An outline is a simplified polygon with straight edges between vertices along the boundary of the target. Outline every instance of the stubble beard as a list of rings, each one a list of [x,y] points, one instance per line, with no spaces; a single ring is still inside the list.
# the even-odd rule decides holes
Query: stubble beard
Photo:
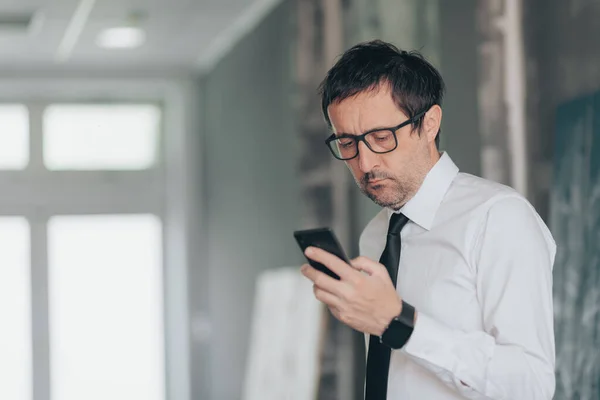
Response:
[[[382,171],[373,171],[366,173],[361,177],[360,181],[355,179],[356,183],[364,194],[376,204],[384,208],[389,208],[397,211],[416,195],[431,167],[425,162],[413,162],[413,172],[415,173],[410,176],[398,176]],[[369,185],[369,181],[381,179],[386,179],[382,184]]]
[[[397,177],[386,174],[377,174],[367,173],[359,181],[355,181],[363,193],[377,205],[384,208],[389,208],[394,210],[398,210],[412,198],[418,189],[419,183],[412,179],[408,179],[403,182]],[[386,179],[385,183],[372,185],[368,181],[377,179]]]

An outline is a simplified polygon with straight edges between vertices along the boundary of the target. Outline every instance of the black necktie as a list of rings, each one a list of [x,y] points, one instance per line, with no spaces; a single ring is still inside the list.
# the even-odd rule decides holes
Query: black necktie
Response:
[[[389,367],[391,355],[391,349],[387,346],[381,344],[378,336],[370,335],[369,346],[367,361],[366,384],[366,393],[365,400],[385,400],[387,395],[387,390]],[[397,276],[401,250],[401,241],[400,232],[409,220],[407,217],[402,214],[394,213],[390,219],[385,248],[380,258],[379,262],[386,266],[395,288],[396,286]]]

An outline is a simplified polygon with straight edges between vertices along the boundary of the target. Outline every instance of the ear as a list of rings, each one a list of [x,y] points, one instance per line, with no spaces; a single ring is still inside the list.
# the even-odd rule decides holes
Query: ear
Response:
[[[427,112],[424,117],[422,126],[423,132],[426,135],[428,142],[434,142],[437,135],[439,131],[441,125],[442,115],[442,108],[438,105],[433,105]]]

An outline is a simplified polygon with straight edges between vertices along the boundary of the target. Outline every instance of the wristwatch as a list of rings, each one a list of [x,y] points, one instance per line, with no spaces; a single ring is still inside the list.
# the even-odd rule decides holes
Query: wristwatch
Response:
[[[400,314],[392,320],[384,332],[380,337],[380,343],[384,344],[392,349],[399,349],[404,346],[412,334],[414,327],[415,308],[402,300],[402,310]]]

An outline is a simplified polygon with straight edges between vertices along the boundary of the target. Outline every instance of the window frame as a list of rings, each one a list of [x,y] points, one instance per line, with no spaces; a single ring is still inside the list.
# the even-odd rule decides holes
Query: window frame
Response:
[[[27,123],[26,129],[30,131],[29,122],[29,112],[27,108],[27,107],[22,104],[13,102],[0,102],[0,106],[5,106],[3,107],[10,106],[17,106],[24,107],[26,115],[26,125]],[[0,170],[11,171],[20,171],[23,169],[17,166],[12,166],[7,169],[2,169],[4,168],[0,167]],[[30,136],[26,136],[26,141],[30,148],[29,140],[30,142]],[[29,158],[30,156],[29,151],[27,155]],[[29,163],[29,159],[27,159],[26,163]],[[25,150],[27,151],[27,147]]]
[[[84,79],[0,79],[0,103],[24,104],[29,110],[30,152],[29,164],[22,170],[0,170],[0,216],[22,216],[29,221],[31,232],[31,296],[33,369],[32,400],[51,400],[48,296],[47,223],[54,215],[136,214],[154,214],[162,221],[163,241],[163,315],[165,331],[165,400],[190,400],[190,341],[187,279],[192,247],[191,240],[197,227],[194,222],[200,220],[200,197],[197,191],[190,191],[188,187],[199,187],[201,179],[196,127],[191,116],[195,115],[195,93],[188,79],[114,79],[110,78]],[[136,171],[49,171],[43,164],[43,115],[46,105],[65,103],[105,104],[124,103],[149,103],[158,105],[162,111],[159,148],[155,165],[148,169]]]

